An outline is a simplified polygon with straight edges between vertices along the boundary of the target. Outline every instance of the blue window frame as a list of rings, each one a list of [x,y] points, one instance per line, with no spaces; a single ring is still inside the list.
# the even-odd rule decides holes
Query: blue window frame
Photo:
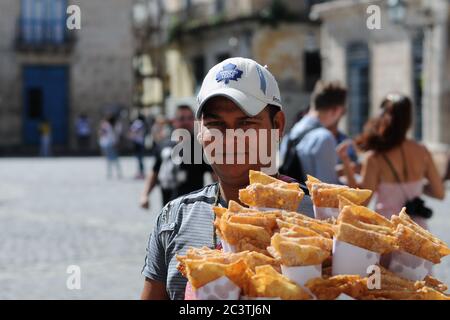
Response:
[[[369,61],[370,61],[368,45],[364,43],[352,43],[347,48],[347,74],[349,93],[348,91],[349,117],[349,132],[351,136],[357,135],[362,132],[364,125],[368,119],[369,115]]]
[[[24,42],[30,44],[38,44],[47,43],[56,44],[63,43],[65,39],[67,0],[21,0],[21,6],[20,27],[21,37]]]
[[[412,47],[413,51],[413,80],[415,109],[414,110],[414,135],[417,140],[422,140],[423,136],[423,115],[422,117],[423,108],[423,48],[424,35],[422,31],[413,39],[413,43]]]
[[[68,122],[69,108],[68,103],[69,91],[69,68],[65,65],[23,65],[23,80],[23,132],[25,144],[35,145],[39,143],[39,125],[43,120],[47,120],[51,126],[53,143],[57,145],[66,145],[68,138]]]

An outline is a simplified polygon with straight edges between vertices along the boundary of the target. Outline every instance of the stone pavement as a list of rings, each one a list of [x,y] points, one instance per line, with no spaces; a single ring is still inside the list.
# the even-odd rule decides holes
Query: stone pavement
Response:
[[[444,201],[440,201],[426,197],[425,198],[426,203],[429,207],[433,209],[434,213],[433,218],[429,220],[430,231],[439,238],[446,242],[450,246],[450,184],[447,183],[446,199]],[[450,256],[445,257],[447,258],[442,259],[442,263],[438,265],[434,268],[434,276],[439,279],[445,283],[450,287]]]
[[[125,178],[107,180],[105,164],[103,158],[67,158],[45,159],[30,158],[26,159],[7,158],[0,160],[0,299],[138,299],[143,283],[143,278],[140,273],[144,260],[146,243],[157,213],[161,207],[159,190],[154,192],[151,197],[152,209],[147,211],[138,208],[138,200],[144,181],[132,179],[136,169],[136,161],[132,158],[120,158]],[[435,216],[430,222],[431,229],[438,236],[450,244],[450,190],[445,202],[429,200],[429,204],[435,209]],[[69,276],[66,272],[69,265],[78,265],[81,269],[81,290],[67,290],[66,282]],[[450,285],[450,259],[446,258],[435,271],[438,278]],[[149,159],[146,166],[150,167]]]
[[[150,231],[157,213],[161,209],[159,189],[151,195],[152,208],[149,212],[138,207],[138,199],[143,187],[143,180],[133,180],[137,162],[132,158],[122,158],[121,163],[124,174],[123,180],[112,179],[107,181],[104,159],[98,158],[72,158],[40,159],[0,159],[0,299],[138,299],[143,283],[143,278],[140,273],[145,258],[145,249]],[[67,290],[66,283],[68,276],[66,272],[69,265],[78,265],[81,269],[81,290]]]

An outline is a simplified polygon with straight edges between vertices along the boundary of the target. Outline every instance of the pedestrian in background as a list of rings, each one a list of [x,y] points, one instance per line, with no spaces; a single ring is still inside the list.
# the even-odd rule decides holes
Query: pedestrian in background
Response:
[[[336,152],[336,139],[328,128],[337,124],[345,113],[346,95],[348,91],[338,83],[319,81],[316,85],[313,93],[311,99],[310,109],[283,139],[280,152],[282,163],[279,172],[292,177],[304,183],[306,174],[312,175],[325,182],[332,183],[339,183],[336,168],[338,158]]]
[[[168,139],[170,134],[171,128],[169,121],[163,116],[162,115],[158,115],[155,119],[151,131],[151,135],[153,142],[152,149],[153,147],[156,153],[159,148],[159,145]]]
[[[145,178],[144,160],[145,144],[145,140],[147,133],[147,128],[145,118],[142,114],[139,114],[135,120],[133,120],[130,126],[128,134],[128,138],[132,141],[134,148],[135,155],[138,163],[138,171],[135,177],[137,179],[141,179]]]
[[[86,152],[89,148],[90,141],[91,135],[91,126],[88,118],[86,114],[82,113],[77,118],[75,124],[77,143],[79,151]]]
[[[177,108],[173,122],[174,129],[184,129],[190,131],[190,141],[179,141],[182,143],[189,143],[191,150],[191,159],[190,163],[175,164],[172,158],[172,150],[178,142],[168,139],[164,142],[160,144],[158,152],[156,152],[156,160],[152,170],[147,179],[144,190],[141,196],[140,204],[142,208],[149,208],[149,195],[156,185],[159,184],[161,188],[163,199],[163,205],[180,196],[202,188],[204,185],[204,174],[212,171],[211,167],[202,161],[202,164],[195,164],[194,159],[195,150],[201,149],[201,147],[196,148],[194,144],[200,144],[194,136],[194,114],[191,108],[186,105],[181,105]]]
[[[331,131],[336,140],[337,145],[339,145],[344,142],[350,139],[349,136],[342,132],[338,127],[338,122],[336,122],[336,123],[327,128]],[[350,159],[354,164],[358,164],[358,156],[356,151],[353,145],[348,146],[348,155]],[[342,164],[342,161],[339,157],[338,162]]]
[[[357,184],[348,154],[348,144],[342,144],[338,149],[338,153],[343,162],[348,182],[351,187],[358,187],[373,190],[376,194],[376,211],[389,219],[393,214],[398,214],[404,206],[410,216],[422,226],[426,228],[426,219],[430,218],[432,213],[426,206],[421,198],[423,194],[439,199],[443,199],[445,195],[444,185],[431,155],[426,147],[408,138],[407,133],[412,123],[412,104],[409,98],[400,94],[389,94],[381,104],[381,115],[369,121],[366,125],[363,132],[356,140],[356,144],[361,150],[365,151],[361,174],[362,181]]]
[[[119,135],[118,129],[116,127],[116,118],[113,116],[109,116],[101,121],[98,133],[99,137],[99,144],[101,148],[102,152],[106,158],[107,162],[107,177],[111,179],[113,172],[112,173],[114,167],[116,169],[116,173],[118,178],[122,177],[121,169],[119,160],[119,156],[117,148],[118,147]]]
[[[43,157],[47,157],[51,156],[51,125],[49,121],[45,118],[43,118],[39,125],[40,139],[40,156]]]
[[[359,175],[361,171],[361,165],[359,162],[358,154],[354,147],[352,143],[350,143],[347,152],[357,179],[360,179]],[[338,148],[342,143],[347,144],[351,139],[346,134],[339,130],[337,122],[328,128],[331,132],[335,138]],[[340,157],[338,157],[338,164],[336,168],[337,173],[339,178],[339,181],[343,184],[347,184],[344,168],[342,161]]]

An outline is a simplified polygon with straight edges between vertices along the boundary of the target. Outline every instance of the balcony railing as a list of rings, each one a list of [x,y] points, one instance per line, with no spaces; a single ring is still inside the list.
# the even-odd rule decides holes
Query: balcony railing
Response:
[[[71,50],[75,41],[75,33],[67,29],[65,22],[65,20],[59,19],[37,19],[27,18],[29,19],[19,18],[17,22],[15,44],[17,50],[22,51],[46,51],[50,50],[69,51]]]
[[[259,19],[261,22],[273,25],[284,22],[311,22],[309,19],[309,12],[312,5],[326,1],[326,0],[293,1],[287,0],[230,0],[216,1],[212,0],[199,3],[195,3],[188,6],[176,9],[168,12],[165,20],[169,30],[169,41],[177,38],[182,34],[188,31],[196,30],[203,27],[209,27],[241,19]]]
[[[232,20],[238,18],[258,15],[262,9],[268,6],[272,0],[225,0],[220,5],[215,1],[208,1],[200,3],[196,3],[184,8],[182,8],[176,11],[169,12],[169,16],[176,19],[181,22],[193,22],[200,25],[208,23],[215,18],[219,17],[224,20]]]

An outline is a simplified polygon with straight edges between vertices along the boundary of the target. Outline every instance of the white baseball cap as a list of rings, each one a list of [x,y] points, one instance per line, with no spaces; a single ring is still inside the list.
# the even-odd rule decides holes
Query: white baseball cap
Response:
[[[250,59],[238,57],[234,57],[223,61],[211,68],[204,79],[200,90],[197,99],[198,104],[196,114],[197,119],[201,117],[202,109],[206,102],[213,97],[222,96],[228,98],[238,105],[247,115],[254,116],[258,114],[269,104],[277,106],[282,109],[280,93],[278,85],[273,75],[268,71],[267,66],[263,67],[255,61]]]

